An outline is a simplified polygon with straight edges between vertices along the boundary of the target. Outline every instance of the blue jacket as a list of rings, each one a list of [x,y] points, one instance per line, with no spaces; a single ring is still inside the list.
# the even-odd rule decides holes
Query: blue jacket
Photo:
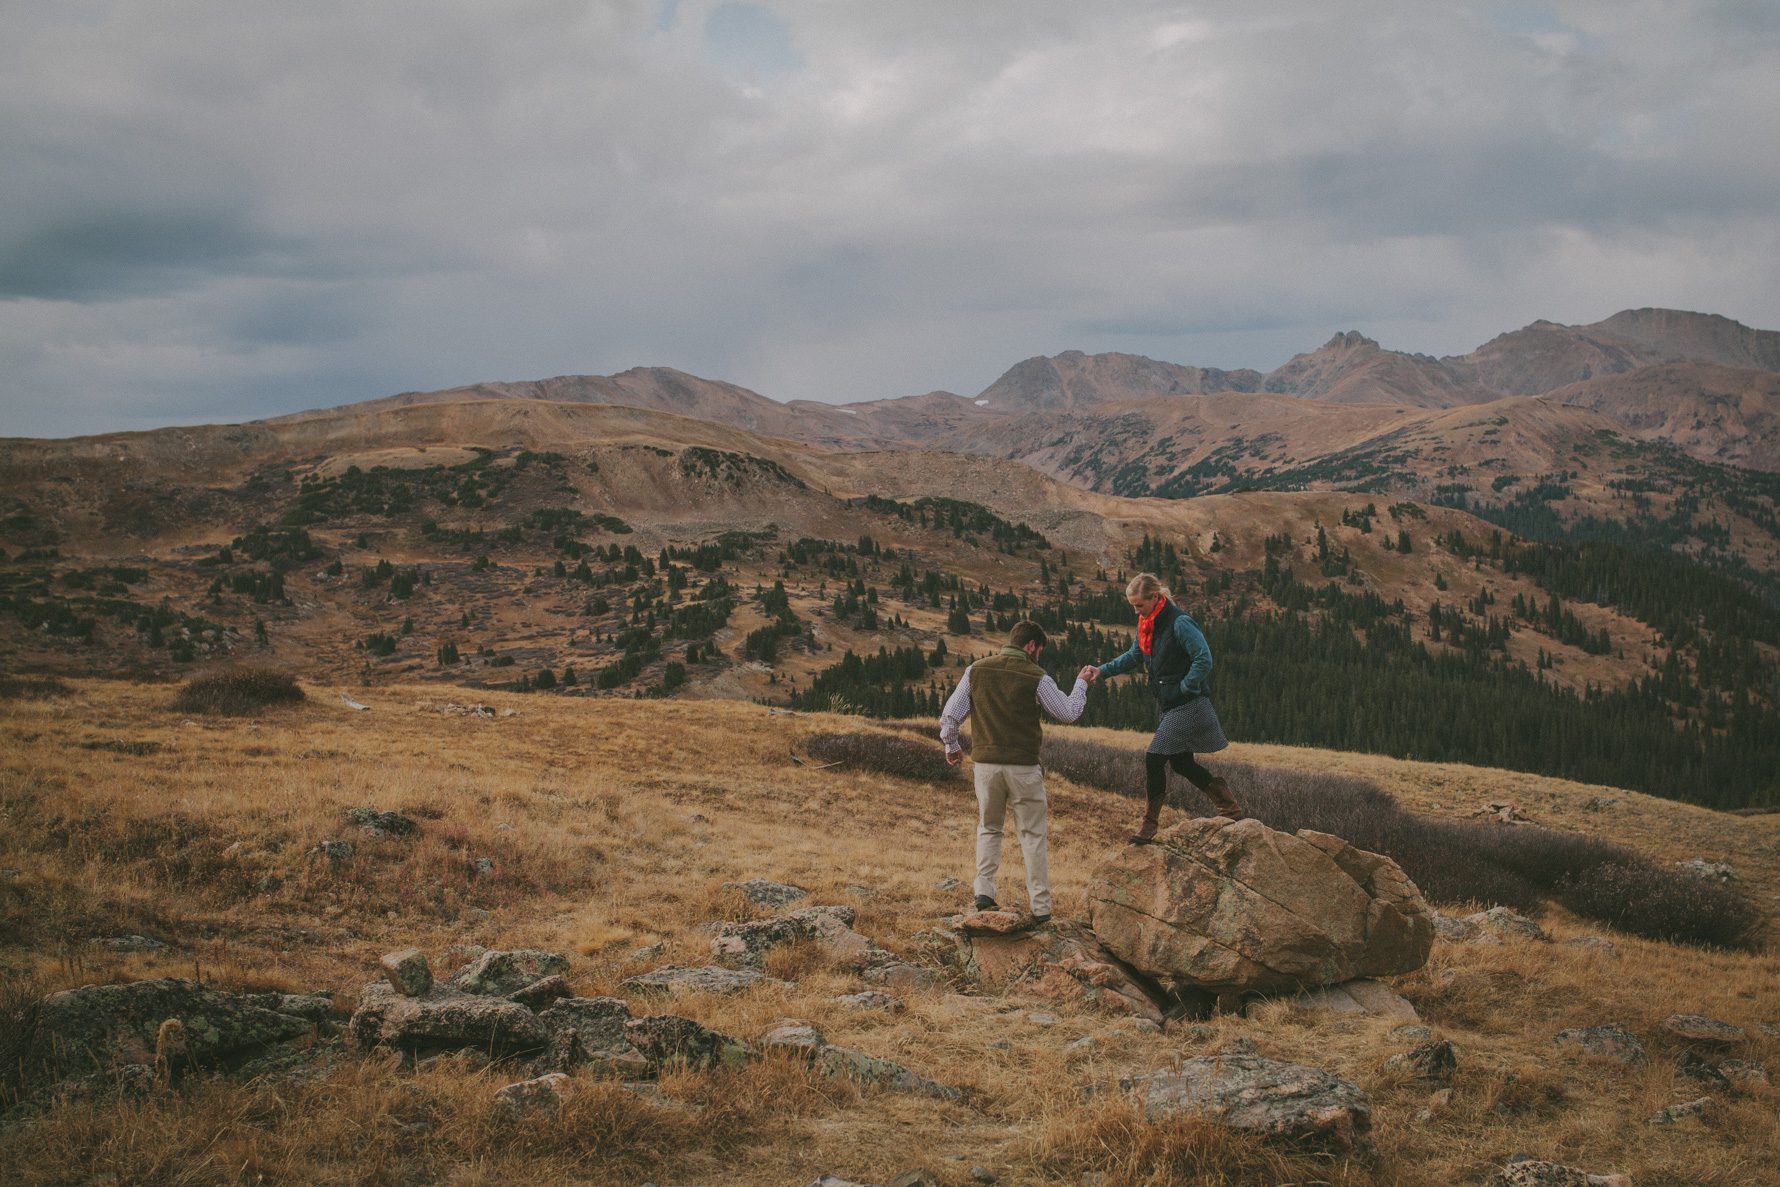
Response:
[[[1114,676],[1148,663],[1151,690],[1164,712],[1210,692],[1208,680],[1213,664],[1213,657],[1203,633],[1189,616],[1169,601],[1157,615],[1151,655],[1145,657],[1135,637],[1128,651],[1098,668],[1101,676]]]

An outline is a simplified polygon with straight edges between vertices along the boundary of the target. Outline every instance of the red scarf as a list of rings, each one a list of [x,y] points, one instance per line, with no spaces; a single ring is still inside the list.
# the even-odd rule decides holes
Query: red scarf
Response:
[[[1138,628],[1138,641],[1141,652],[1147,656],[1152,654],[1154,639],[1155,621],[1167,599],[1159,597],[1149,613],[1140,617]]]

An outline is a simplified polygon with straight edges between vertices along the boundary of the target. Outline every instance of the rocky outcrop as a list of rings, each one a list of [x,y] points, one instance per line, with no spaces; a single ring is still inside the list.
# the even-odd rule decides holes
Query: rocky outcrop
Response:
[[[437,987],[420,997],[404,996],[383,980],[366,984],[347,1031],[360,1048],[385,1047],[418,1057],[450,1051],[474,1050],[495,1058],[541,1053],[550,1045],[551,1029],[534,1012],[519,1003]]]
[[[536,950],[486,950],[452,976],[446,983],[449,989],[462,993],[485,996],[506,996],[551,976],[567,973],[569,960],[562,954]]]
[[[735,969],[716,966],[693,968],[668,966],[624,979],[621,983],[623,988],[635,991],[658,992],[684,991],[729,995],[764,985],[785,988],[790,984],[749,969]]]
[[[1164,990],[1125,967],[1086,925],[1057,920],[1036,929],[1016,930],[1003,926],[1004,912],[976,912],[952,918],[949,936],[966,974],[986,985],[1002,988],[1018,984],[1034,994],[1054,1001],[1077,1002],[1108,1013],[1144,1018],[1160,1024],[1174,1002]]]
[[[1621,1174],[1592,1174],[1580,1169],[1544,1160],[1518,1160],[1507,1164],[1495,1173],[1488,1181],[1487,1187],[1632,1187],[1631,1177]]]
[[[852,929],[856,917],[853,908],[836,905],[805,907],[772,919],[724,923],[710,945],[713,956],[721,965],[741,969],[760,969],[771,951],[798,942],[813,942],[837,962],[857,970],[893,962],[896,956],[880,948],[868,937]]]
[[[1336,836],[1307,830],[1285,835],[1251,819],[1232,823],[1218,818],[1190,819],[1158,834],[1152,845],[1125,847],[1096,869],[1088,889],[1091,924],[1105,948],[1140,973],[1209,992],[1272,992],[1414,971],[1425,963],[1434,938],[1432,915],[1416,887],[1390,858],[1356,849]]]
[[[1320,1070],[1243,1054],[1223,1054],[1187,1060],[1175,1069],[1157,1072],[1125,1082],[1152,1120],[1178,1113],[1196,1114],[1233,1129],[1364,1154],[1370,1152],[1371,1106],[1365,1091]]]
[[[139,1079],[151,1068],[169,1076],[187,1069],[210,1070],[231,1067],[278,1044],[312,1034],[312,998],[306,995],[244,995],[211,988],[189,980],[165,978],[123,984],[86,986],[49,995],[25,1015],[26,1025],[7,1046],[17,1053],[13,1064],[26,1092],[88,1077],[124,1080]],[[287,1001],[303,1013],[279,1009]]]
[[[1587,1055],[1609,1059],[1628,1066],[1640,1065],[1648,1061],[1645,1049],[1635,1034],[1616,1024],[1609,1024],[1591,1027],[1568,1029],[1560,1032],[1551,1040],[1554,1045],[1576,1047]]]

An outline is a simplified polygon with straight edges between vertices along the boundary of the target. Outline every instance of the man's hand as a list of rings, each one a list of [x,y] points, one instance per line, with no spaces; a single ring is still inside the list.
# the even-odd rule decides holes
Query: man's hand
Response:
[[[1091,684],[1099,677],[1099,670],[1097,666],[1090,664],[1084,666],[1078,674],[1078,678]]]
[[[961,764],[963,757],[963,752],[960,748],[959,750],[947,750],[945,757],[948,765],[956,766]]]

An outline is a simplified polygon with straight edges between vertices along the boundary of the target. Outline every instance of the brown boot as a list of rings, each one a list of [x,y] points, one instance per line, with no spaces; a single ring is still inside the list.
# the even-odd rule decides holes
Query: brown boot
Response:
[[[1164,797],[1155,797],[1148,800],[1144,817],[1138,832],[1129,837],[1129,844],[1150,844],[1158,830],[1160,813]]]
[[[1216,810],[1218,815],[1232,821],[1244,819],[1245,815],[1242,808],[1232,793],[1226,781],[1221,777],[1214,777],[1202,790]]]

